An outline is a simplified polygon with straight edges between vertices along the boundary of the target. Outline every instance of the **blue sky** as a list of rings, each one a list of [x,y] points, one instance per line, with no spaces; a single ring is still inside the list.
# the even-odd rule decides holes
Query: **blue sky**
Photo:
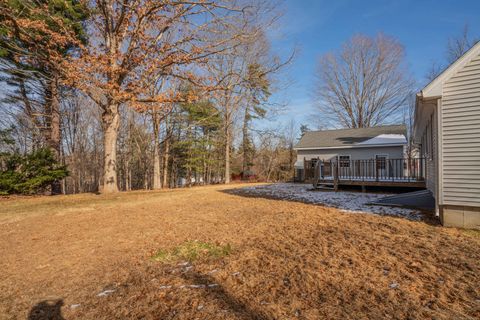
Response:
[[[465,24],[469,25],[470,35],[480,38],[480,0],[416,0],[330,0],[286,0],[284,13],[279,30],[281,36],[273,35],[272,38],[274,51],[285,56],[295,45],[300,49],[295,61],[288,69],[284,76],[288,77],[290,84],[287,88],[276,93],[273,99],[288,102],[287,108],[277,120],[287,123],[293,116],[297,125],[302,123],[314,125],[311,120],[316,108],[312,107],[312,97],[308,94],[312,87],[313,75],[318,57],[332,50],[336,50],[353,35],[357,33],[372,35],[382,32],[398,39],[405,47],[407,64],[414,78],[421,84],[425,84],[425,75],[433,62],[445,63],[445,50],[448,38],[461,33]]]

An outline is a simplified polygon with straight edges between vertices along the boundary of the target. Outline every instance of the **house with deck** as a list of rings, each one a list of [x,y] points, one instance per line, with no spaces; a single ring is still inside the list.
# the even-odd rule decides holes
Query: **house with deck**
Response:
[[[425,188],[425,164],[423,158],[417,158],[407,157],[405,153],[407,142],[405,125],[389,125],[367,128],[327,130],[306,132],[295,147],[297,154],[297,160],[295,164],[295,181],[312,182],[315,187],[330,187],[336,189],[342,185],[356,185],[364,187],[371,186],[391,186]]]
[[[414,132],[414,140],[421,156],[425,158],[426,174],[426,187],[433,194],[437,213],[445,226],[476,228],[480,229],[480,41],[417,94],[416,101]]]

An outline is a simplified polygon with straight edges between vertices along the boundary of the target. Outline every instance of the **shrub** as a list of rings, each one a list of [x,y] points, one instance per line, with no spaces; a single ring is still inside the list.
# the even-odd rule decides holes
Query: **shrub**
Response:
[[[66,166],[59,164],[55,159],[52,153],[49,149],[43,148],[26,155],[21,155],[17,153],[9,154],[0,154],[0,194],[34,194],[45,191],[53,182],[58,181],[66,177],[68,173]]]

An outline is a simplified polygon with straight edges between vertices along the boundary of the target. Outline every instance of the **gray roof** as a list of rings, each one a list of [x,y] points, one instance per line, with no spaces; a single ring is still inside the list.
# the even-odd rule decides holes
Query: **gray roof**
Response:
[[[352,146],[376,137],[383,134],[402,134],[406,136],[406,125],[389,125],[387,126],[380,126],[368,128],[350,129],[322,130],[324,131],[310,131],[306,132],[295,147],[296,149],[309,148],[324,148],[333,147]]]

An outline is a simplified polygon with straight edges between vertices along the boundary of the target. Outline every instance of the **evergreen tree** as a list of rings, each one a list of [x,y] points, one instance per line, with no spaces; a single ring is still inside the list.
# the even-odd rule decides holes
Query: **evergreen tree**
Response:
[[[63,66],[66,55],[85,41],[85,35],[82,23],[87,17],[87,12],[82,2],[77,0],[0,0],[0,70],[4,75],[2,80],[8,83],[10,92],[5,101],[11,104],[23,104],[25,114],[32,124],[32,134],[36,135],[37,129],[40,134],[44,145],[50,149],[55,160],[59,161],[61,152],[60,85],[62,78],[66,75]],[[60,193],[62,187],[56,180],[51,188],[52,193]],[[41,140],[34,138],[35,143],[39,144]]]
[[[55,181],[59,181],[68,175],[66,167],[58,164],[50,150],[43,148],[26,155],[21,155],[16,152],[8,152],[8,147],[13,145],[14,141],[11,137],[11,132],[13,128],[5,130],[0,130],[0,194],[34,194],[43,191]]]
[[[242,150],[243,154],[242,173],[243,179],[252,174],[250,169],[253,164],[253,158],[255,153],[254,146],[249,133],[249,124],[252,119],[265,117],[267,111],[264,107],[264,103],[267,101],[271,94],[270,91],[270,82],[267,77],[267,72],[265,72],[261,65],[257,63],[253,63],[248,66],[246,84],[248,94],[247,103],[245,109],[243,128],[243,133]]]

